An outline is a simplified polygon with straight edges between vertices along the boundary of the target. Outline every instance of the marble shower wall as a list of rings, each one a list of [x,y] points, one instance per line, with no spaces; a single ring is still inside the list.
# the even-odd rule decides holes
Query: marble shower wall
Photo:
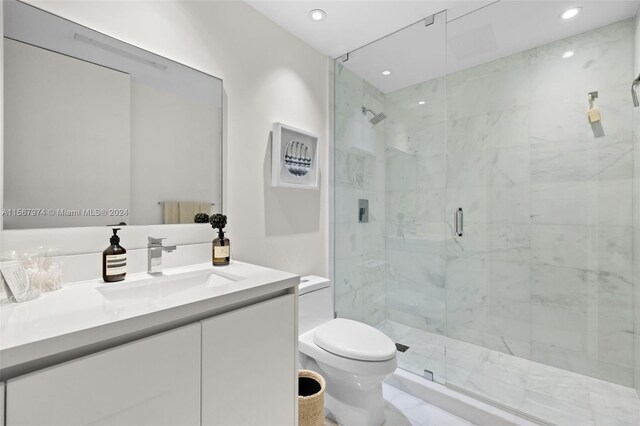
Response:
[[[386,317],[391,320],[544,363],[632,387],[634,365],[632,255],[632,120],[628,89],[632,73],[633,22],[628,20],[390,93],[385,95],[386,125],[386,198],[387,238]],[[588,91],[600,91],[596,105],[602,110],[602,123],[590,125],[586,117]],[[455,238],[452,233],[453,213],[460,206],[465,212],[464,238]],[[568,49],[576,52],[572,58],[561,58]]]
[[[459,239],[447,238],[446,278],[447,330],[448,336],[554,366],[633,387],[634,350],[632,241],[632,111],[628,92],[633,70],[633,21],[627,20],[447,76],[447,220],[460,205],[465,211],[465,236]],[[588,94],[591,90],[600,92],[596,104],[602,111],[602,122],[592,125],[587,121]],[[575,56],[562,59],[563,52],[574,50]]]
[[[372,114],[362,115],[362,105],[378,113],[384,110],[384,95],[370,84],[337,62],[335,68],[335,167],[335,219],[335,253],[334,257],[335,277],[335,306],[339,317],[353,319],[374,325],[385,319],[385,149],[384,138],[385,120],[374,126],[368,121]],[[358,223],[358,199],[369,199],[369,223]]]
[[[434,333],[444,334],[446,317],[445,260],[446,151],[445,140],[446,99],[445,81],[444,77],[385,94],[385,108],[389,117],[386,129],[386,170],[387,266],[386,315],[388,319]]]
[[[633,75],[634,21],[627,20],[384,95],[342,65],[336,64],[335,111],[335,282],[337,315],[374,324],[387,319],[579,373],[629,386],[634,384],[634,357],[640,366],[640,337],[634,334],[633,243],[640,247],[639,215],[633,223],[633,199],[640,200],[640,146],[636,137],[636,173],[634,182],[633,125],[629,88]],[[602,122],[591,126],[586,119],[587,93],[596,90],[600,93],[596,105],[602,110]],[[465,232],[462,238],[453,237],[452,216],[457,207],[465,208]],[[377,112],[383,110],[389,118],[373,127],[360,111],[363,104]],[[357,224],[357,199],[370,199],[370,223]],[[636,312],[640,313],[640,258],[636,250]],[[571,58],[561,58],[568,49],[576,52]],[[634,336],[639,342],[634,356]]]

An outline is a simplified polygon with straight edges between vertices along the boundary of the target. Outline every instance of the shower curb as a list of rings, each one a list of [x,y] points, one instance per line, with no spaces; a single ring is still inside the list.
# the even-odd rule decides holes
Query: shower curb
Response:
[[[528,419],[452,389],[440,384],[433,382],[409,372],[399,368],[384,381],[386,383],[424,401],[472,423],[479,426],[533,426],[548,425],[549,423]]]

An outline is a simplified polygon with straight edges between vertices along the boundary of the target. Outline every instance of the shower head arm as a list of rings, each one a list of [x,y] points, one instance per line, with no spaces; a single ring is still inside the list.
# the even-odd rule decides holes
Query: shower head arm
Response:
[[[369,121],[374,125],[376,125],[382,121],[383,120],[387,118],[386,113],[385,115],[383,111],[379,114],[377,114],[372,110],[363,106],[362,107],[362,113],[365,117],[367,112],[370,112],[373,116]]]
[[[631,91],[633,103],[634,107],[639,107],[640,103],[638,99],[638,94],[637,96],[636,88],[640,83],[640,75],[638,75],[638,77],[632,82]]]
[[[362,112],[365,116],[367,112],[369,112],[375,117],[377,114],[372,110],[363,106],[362,108]]]

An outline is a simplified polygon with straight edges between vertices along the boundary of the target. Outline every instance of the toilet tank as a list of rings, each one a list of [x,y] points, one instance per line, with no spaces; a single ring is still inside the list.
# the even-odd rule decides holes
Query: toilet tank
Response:
[[[325,278],[314,276],[302,277],[298,288],[298,303],[298,316],[299,320],[298,327],[299,334],[302,334],[334,318],[333,299],[331,281]]]

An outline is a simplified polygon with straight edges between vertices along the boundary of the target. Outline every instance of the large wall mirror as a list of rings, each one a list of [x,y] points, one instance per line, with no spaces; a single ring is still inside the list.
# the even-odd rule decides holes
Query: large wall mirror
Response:
[[[84,226],[193,223],[195,214],[220,212],[222,207],[222,80],[18,1],[4,1],[4,229],[50,228]]]

